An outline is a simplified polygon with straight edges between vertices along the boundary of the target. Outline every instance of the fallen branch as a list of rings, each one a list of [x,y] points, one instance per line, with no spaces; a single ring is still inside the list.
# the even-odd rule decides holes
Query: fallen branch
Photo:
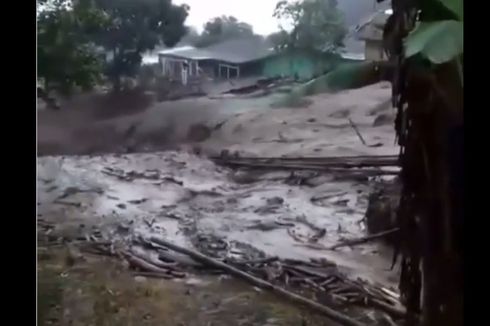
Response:
[[[399,229],[398,228],[394,228],[386,231],[381,232],[371,235],[356,239],[354,239],[346,240],[340,243],[327,248],[329,250],[334,250],[341,247],[352,246],[361,244],[374,240],[382,238],[395,233],[399,231]]]
[[[379,143],[370,145],[366,143],[366,142],[359,130],[352,120],[349,117],[348,120],[351,126],[354,130],[364,146],[369,147],[377,147],[381,145],[383,145]]]
[[[377,308],[384,311],[392,316],[396,318],[405,318],[406,316],[406,312],[405,310],[385,303],[380,300],[373,298],[372,299],[368,299],[368,303]]]
[[[235,276],[241,278],[258,287],[269,290],[289,299],[290,300],[305,305],[339,323],[348,326],[363,326],[363,324],[333,309],[301,296],[274,285],[268,282],[253,276],[232,266],[216,260],[195,251],[180,247],[164,240],[152,236],[151,241],[180,253],[185,254],[196,260],[208,265],[222,269]]]
[[[175,277],[172,275],[164,273],[148,272],[141,272],[137,271],[139,272],[133,272],[132,275],[135,276],[140,276],[150,278],[171,279],[172,279]]]
[[[267,169],[290,170],[298,170],[321,171],[329,173],[343,173],[348,174],[356,172],[368,176],[391,175],[399,175],[398,171],[383,170],[376,168],[363,168],[356,166],[351,166],[343,167],[341,166],[327,165],[315,163],[299,163],[295,164],[285,163],[275,163],[253,162],[242,162],[226,161],[221,163],[227,165],[238,167],[258,168]],[[386,165],[392,168],[393,165]]]
[[[252,167],[256,165],[273,167],[284,166],[307,166],[339,168],[350,168],[373,167],[395,167],[399,165],[397,156],[383,156],[349,156],[327,157],[230,157],[228,156],[210,157],[219,164],[241,166],[250,166]]]
[[[144,272],[149,272],[163,274],[169,274],[167,269],[163,269],[138,257],[134,256],[132,253],[125,251],[122,253],[124,257],[132,267],[137,268],[143,271]]]
[[[279,257],[275,256],[271,257],[261,259],[251,260],[239,262],[234,262],[235,264],[242,265],[263,265],[271,263],[279,260]]]
[[[348,120],[351,126],[356,133],[363,145],[367,146],[367,144],[362,135],[355,124],[354,123],[349,117]]]
[[[338,192],[336,193],[319,196],[315,196],[311,197],[310,201],[312,202],[321,201],[327,199],[329,199],[335,197],[340,197],[345,195],[349,193],[347,192]]]

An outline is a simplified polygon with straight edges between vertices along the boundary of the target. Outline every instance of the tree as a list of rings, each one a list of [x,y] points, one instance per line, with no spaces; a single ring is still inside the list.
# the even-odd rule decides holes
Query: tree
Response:
[[[38,0],[38,12],[37,16],[38,30],[38,49],[37,53],[38,67],[38,76],[46,91],[41,93],[47,96],[51,90],[57,90],[64,94],[69,94],[73,88],[78,87],[88,89],[95,85],[101,76],[101,60],[92,41],[93,35],[104,25],[105,17],[103,13],[92,6],[89,1],[80,0],[72,2],[67,0]]]
[[[107,77],[112,81],[114,90],[118,91],[121,87],[121,78],[125,76],[130,77],[135,75],[141,63],[143,53],[153,49],[161,42],[167,46],[174,46],[187,32],[184,22],[188,14],[189,7],[185,5],[177,6],[172,4],[171,0],[140,0],[136,1],[120,0],[94,0],[96,6],[108,16],[109,22],[96,39],[97,43],[101,45],[112,55],[112,59],[108,62],[105,71]]]
[[[190,26],[188,27],[187,28],[187,33],[182,38],[180,42],[180,44],[187,45],[192,45],[196,44],[199,40],[200,39],[200,35],[198,31],[195,27]]]
[[[392,82],[394,106],[398,109],[395,127],[400,147],[401,180],[403,187],[397,219],[400,227],[400,236],[397,248],[401,256],[400,292],[405,299],[409,319],[407,325],[419,324],[426,326],[436,325],[463,326],[463,230],[464,211],[463,207],[464,187],[463,164],[464,149],[463,62],[463,0],[418,0],[412,1],[392,0],[393,14],[388,20],[384,29],[383,42],[389,60],[395,67]]]
[[[199,47],[203,47],[227,40],[239,37],[248,36],[255,36],[252,26],[246,23],[238,21],[235,17],[231,16],[219,16],[221,17],[216,17],[207,22],[204,26],[204,30],[195,44],[195,46]]]
[[[277,50],[281,50],[286,48],[289,43],[290,37],[289,33],[284,30],[279,31],[271,34],[266,37],[267,41],[273,45]]]
[[[343,47],[343,41],[347,33],[342,14],[337,7],[337,0],[298,0],[294,1],[280,1],[276,6],[273,16],[293,27],[289,33],[281,24],[282,36],[287,32],[288,38],[281,37],[281,43],[276,45],[281,48],[316,50],[327,52],[336,52],[338,48]]]

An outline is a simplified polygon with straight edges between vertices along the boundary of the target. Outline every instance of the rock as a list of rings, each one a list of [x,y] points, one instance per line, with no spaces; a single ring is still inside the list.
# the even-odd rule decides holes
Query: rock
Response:
[[[280,205],[284,203],[284,199],[280,197],[276,196],[277,197],[272,197],[267,199],[266,201],[268,205]]]
[[[334,112],[329,115],[329,117],[336,118],[340,119],[348,117],[350,114],[350,110],[346,109],[342,109],[344,110],[341,110]]]
[[[235,183],[240,184],[250,184],[258,181],[260,174],[255,171],[237,171],[233,173],[232,173],[230,177]]]
[[[393,113],[384,113],[377,115],[377,116],[374,120],[374,121],[372,125],[374,127],[380,126],[393,124],[394,122],[394,117]]]

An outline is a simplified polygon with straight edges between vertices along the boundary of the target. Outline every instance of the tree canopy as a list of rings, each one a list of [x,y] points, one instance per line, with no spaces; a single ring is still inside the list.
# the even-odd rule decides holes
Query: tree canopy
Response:
[[[136,1],[118,0],[94,0],[97,7],[108,15],[109,21],[105,27],[97,36],[96,42],[105,48],[112,56],[106,67],[105,73],[112,82],[116,90],[120,88],[120,81],[122,76],[134,76],[141,63],[143,53],[154,49],[156,45],[162,43],[168,46],[172,46],[179,42],[181,38],[187,31],[184,23],[190,8],[186,5],[177,6],[172,4],[171,0],[140,0]]]
[[[224,41],[239,37],[248,36],[254,36],[253,27],[247,23],[241,22],[236,18],[232,16],[219,16],[221,17],[216,17],[207,22],[204,26],[204,30],[194,44],[196,47],[203,47]]]
[[[120,88],[121,77],[134,75],[141,63],[143,53],[162,43],[169,47],[175,45],[187,31],[184,23],[190,8],[186,5],[176,6],[169,0],[140,0],[136,1],[120,0],[38,0],[38,75],[45,85],[47,91],[57,89],[67,93],[75,87],[89,88],[98,82],[103,72],[111,80],[116,90]],[[103,58],[107,58],[107,52],[113,57],[109,60],[105,60],[105,68]]]
[[[289,48],[315,50],[330,52],[336,52],[338,48],[343,47],[343,41],[347,33],[342,12],[337,7],[337,0],[298,0],[294,1],[279,1],[273,15],[293,28],[289,29],[281,25],[281,32],[275,35],[273,39],[277,41],[276,46],[282,48]]]
[[[66,0],[38,0],[39,9],[37,17],[38,27],[38,50],[37,54],[38,64],[38,75],[47,91],[54,89],[66,94],[76,87],[88,89],[94,85],[100,78],[101,62],[93,42],[94,35],[104,26],[106,19],[105,14],[92,6],[89,1],[82,0],[74,2]]]

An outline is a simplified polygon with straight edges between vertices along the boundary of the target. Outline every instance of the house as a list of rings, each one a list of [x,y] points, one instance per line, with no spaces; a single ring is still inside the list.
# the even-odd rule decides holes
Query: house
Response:
[[[229,40],[203,48],[185,47],[166,50],[159,52],[159,61],[162,67],[163,74],[174,80],[178,80],[185,84],[190,79],[204,75],[213,79],[226,79],[239,78],[248,75],[255,74],[260,72],[260,61],[274,53],[272,47],[266,42],[260,38],[255,37],[236,40]]]
[[[261,74],[266,77],[276,77],[280,76],[287,77],[293,77],[299,80],[308,80],[314,77],[325,73],[333,69],[340,64],[343,63],[363,60],[363,56],[346,52],[341,54],[329,54],[318,52],[302,50],[289,50],[291,51],[278,52],[271,56],[262,60],[262,65]]]
[[[367,61],[378,61],[385,60],[386,56],[383,47],[383,30],[387,20],[391,13],[390,10],[380,10],[371,15],[366,19],[358,25],[356,26],[355,31],[357,38],[365,42],[365,57]]]
[[[292,51],[277,51],[266,41],[261,38],[253,37],[222,42],[205,48],[184,47],[165,50],[159,52],[159,59],[162,69],[162,73],[172,80],[180,82],[185,85],[193,80],[200,79],[207,77],[213,79],[233,79],[252,76],[271,77],[294,77],[301,80],[307,80],[317,75],[331,70],[337,63],[363,60],[363,55],[348,53],[340,55],[332,55],[316,52],[296,50]]]

